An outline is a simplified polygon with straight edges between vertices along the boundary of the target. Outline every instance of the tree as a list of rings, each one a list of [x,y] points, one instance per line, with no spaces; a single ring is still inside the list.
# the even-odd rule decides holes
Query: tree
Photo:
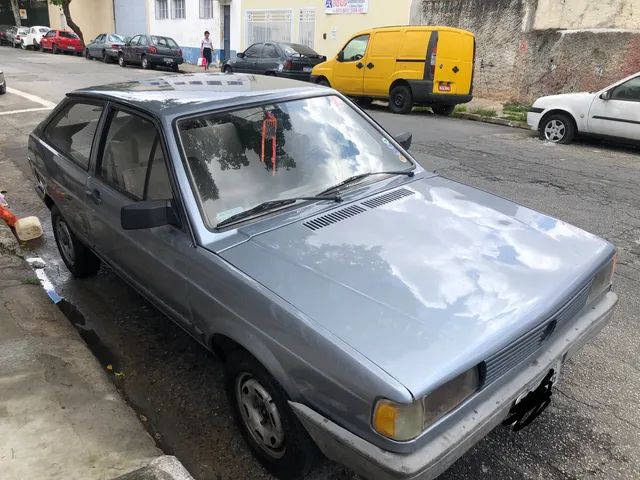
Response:
[[[15,25],[17,26],[21,26],[21,20],[19,11],[19,7],[18,0],[11,0],[11,5],[14,17]]]
[[[50,0],[51,4],[56,6],[61,7],[66,19],[68,25],[80,38],[84,42],[83,34],[79,26],[72,19],[70,11],[69,6],[72,0]]]

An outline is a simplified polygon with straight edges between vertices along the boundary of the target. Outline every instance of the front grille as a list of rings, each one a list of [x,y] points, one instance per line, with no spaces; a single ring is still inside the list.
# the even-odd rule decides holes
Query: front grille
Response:
[[[557,327],[561,326],[572,318],[584,307],[592,285],[588,283],[576,296],[549,319],[527,333],[511,344],[481,363],[481,374],[483,387],[488,385],[531,356],[540,348],[553,333]]]

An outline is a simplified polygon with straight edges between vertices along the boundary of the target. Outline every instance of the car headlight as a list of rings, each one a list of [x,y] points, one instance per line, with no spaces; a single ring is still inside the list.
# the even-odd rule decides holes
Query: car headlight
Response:
[[[587,304],[590,304],[598,298],[612,286],[612,278],[615,271],[617,260],[617,255],[614,256],[611,261],[597,272],[593,279],[589,296],[587,300]]]
[[[380,400],[375,404],[372,422],[374,430],[384,436],[397,441],[407,441],[417,437],[427,428],[440,418],[455,408],[479,389],[480,382],[478,368],[474,367],[439,387],[426,396],[410,404],[401,404],[385,399]]]

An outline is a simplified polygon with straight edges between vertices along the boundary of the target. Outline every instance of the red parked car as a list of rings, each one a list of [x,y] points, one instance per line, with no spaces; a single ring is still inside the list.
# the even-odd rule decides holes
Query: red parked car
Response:
[[[40,41],[40,47],[42,52],[48,50],[55,54],[62,52],[69,52],[77,54],[79,56],[83,54],[84,49],[84,45],[82,41],[75,33],[62,30],[49,30]]]

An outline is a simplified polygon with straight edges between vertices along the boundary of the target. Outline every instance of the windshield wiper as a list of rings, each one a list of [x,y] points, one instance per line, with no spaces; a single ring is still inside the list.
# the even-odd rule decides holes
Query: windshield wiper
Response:
[[[328,195],[317,195],[319,196],[300,197],[296,197],[284,199],[267,201],[251,208],[233,215],[223,220],[217,224],[215,228],[220,228],[224,226],[238,221],[248,217],[274,209],[293,204],[298,201],[307,200],[311,201],[316,200],[325,200],[337,202],[341,202],[342,198],[337,195],[332,196]]]
[[[404,175],[409,177],[413,177],[416,173],[412,170],[404,171],[390,171],[372,172],[364,173],[356,175],[349,177],[337,184],[319,193],[320,196],[327,195],[337,190],[346,185],[357,182],[367,177],[375,175]]]

